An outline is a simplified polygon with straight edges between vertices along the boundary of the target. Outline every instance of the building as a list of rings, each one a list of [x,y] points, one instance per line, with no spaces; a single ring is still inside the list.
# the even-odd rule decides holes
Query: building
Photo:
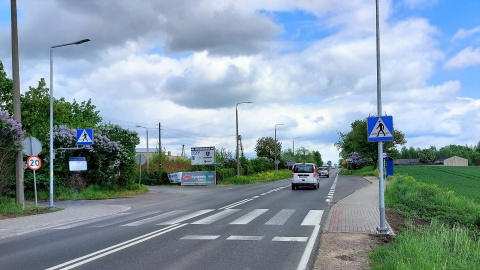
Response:
[[[463,158],[458,156],[453,156],[449,158],[448,158],[443,161],[443,165],[446,166],[468,166],[468,159]]]

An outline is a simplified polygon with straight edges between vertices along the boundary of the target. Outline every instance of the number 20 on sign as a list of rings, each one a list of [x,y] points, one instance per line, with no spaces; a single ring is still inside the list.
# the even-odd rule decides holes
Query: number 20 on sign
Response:
[[[27,167],[32,170],[36,170],[40,169],[40,168],[42,164],[41,159],[37,156],[30,156],[27,160]]]

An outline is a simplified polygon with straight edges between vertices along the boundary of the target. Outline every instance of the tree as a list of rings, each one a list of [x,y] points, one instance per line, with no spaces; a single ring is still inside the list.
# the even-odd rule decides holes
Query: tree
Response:
[[[13,83],[12,79],[8,78],[4,69],[3,63],[0,60],[0,110],[1,110],[8,112],[11,116],[13,113]]]
[[[376,166],[378,158],[378,148],[377,143],[368,142],[367,135],[367,119],[363,120],[355,120],[351,125],[351,131],[347,133],[338,132],[340,139],[335,145],[340,150],[340,154],[344,159],[349,154],[355,152],[361,156],[366,164],[371,164]],[[383,143],[384,152],[395,155],[396,151],[396,146],[405,144],[407,142],[403,133],[399,130],[395,129],[394,132],[393,141],[388,141]]]
[[[22,107],[22,119],[24,130],[30,135],[36,137],[45,144],[49,139],[50,122],[45,120],[50,118],[50,99],[49,90],[46,86],[45,80],[42,78],[39,82],[37,88],[29,87],[28,91],[21,97]],[[100,124],[102,119],[99,115],[99,111],[95,110],[96,108],[90,100],[79,103],[75,100],[71,103],[66,101],[63,97],[59,99],[54,99],[54,116],[53,120],[55,126],[65,125],[71,128],[93,128]]]
[[[273,162],[275,158],[275,154],[276,152],[277,158],[280,158],[282,145],[281,142],[275,141],[274,138],[270,137],[263,137],[259,139],[258,139],[256,144],[255,149],[257,156],[258,157],[264,157],[269,159]]]
[[[426,149],[422,149],[419,154],[419,161],[423,163],[432,163],[436,160],[437,156],[437,152],[435,146],[431,146],[430,148]]]

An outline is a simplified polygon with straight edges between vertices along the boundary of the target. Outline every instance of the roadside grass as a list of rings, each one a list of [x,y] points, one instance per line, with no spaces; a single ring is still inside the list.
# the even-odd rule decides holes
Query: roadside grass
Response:
[[[42,214],[48,213],[60,210],[62,209],[57,209],[51,210],[44,207],[28,206],[27,205],[24,209],[21,205],[17,204],[15,199],[13,198],[0,197],[0,219],[4,219],[16,217],[33,215]]]
[[[276,171],[268,171],[246,176],[240,175],[242,176],[236,176],[227,178],[222,180],[219,184],[224,185],[240,185],[247,184],[262,183],[275,181],[285,179],[291,178],[292,174],[291,170],[284,169]]]
[[[368,255],[371,262],[371,269],[477,269],[480,264],[480,205],[469,197],[438,186],[437,184],[427,183],[405,174],[396,175],[389,178],[385,194],[385,204],[407,218],[419,218],[431,222],[430,226],[425,228],[419,227],[415,228],[410,224],[406,224],[408,229],[398,232],[392,243],[378,248]],[[456,184],[469,186],[471,181],[478,181],[478,179],[464,179]]]
[[[455,226],[451,227],[434,220],[429,227],[421,229],[418,231],[411,229],[401,233],[397,236],[392,244],[382,246],[376,249],[373,253],[369,254],[369,258],[372,263],[370,268],[374,270],[381,269],[478,269],[480,262],[480,243],[478,238],[472,236],[472,231],[460,226]]]

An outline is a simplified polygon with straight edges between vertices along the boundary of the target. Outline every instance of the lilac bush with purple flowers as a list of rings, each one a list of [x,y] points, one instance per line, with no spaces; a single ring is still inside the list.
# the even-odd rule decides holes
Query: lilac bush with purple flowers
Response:
[[[21,149],[24,133],[22,129],[22,125],[16,121],[10,118],[8,112],[0,110],[0,180],[0,195],[4,194],[4,188],[8,185],[14,185],[15,181],[15,153]]]
[[[68,187],[69,183],[67,181],[70,174],[68,166],[70,157],[84,157],[87,161],[88,169],[84,174],[87,185],[94,184],[101,186],[108,186],[113,187],[124,186],[133,181],[126,179],[122,173],[123,168],[121,166],[132,162],[131,151],[126,151],[119,142],[111,140],[104,129],[100,127],[94,130],[93,144],[76,149],[76,129],[71,129],[66,126],[63,125],[54,127],[54,148],[57,149],[54,164],[54,170],[58,180],[55,184],[60,187]],[[70,149],[58,149],[60,148],[72,148]]]

